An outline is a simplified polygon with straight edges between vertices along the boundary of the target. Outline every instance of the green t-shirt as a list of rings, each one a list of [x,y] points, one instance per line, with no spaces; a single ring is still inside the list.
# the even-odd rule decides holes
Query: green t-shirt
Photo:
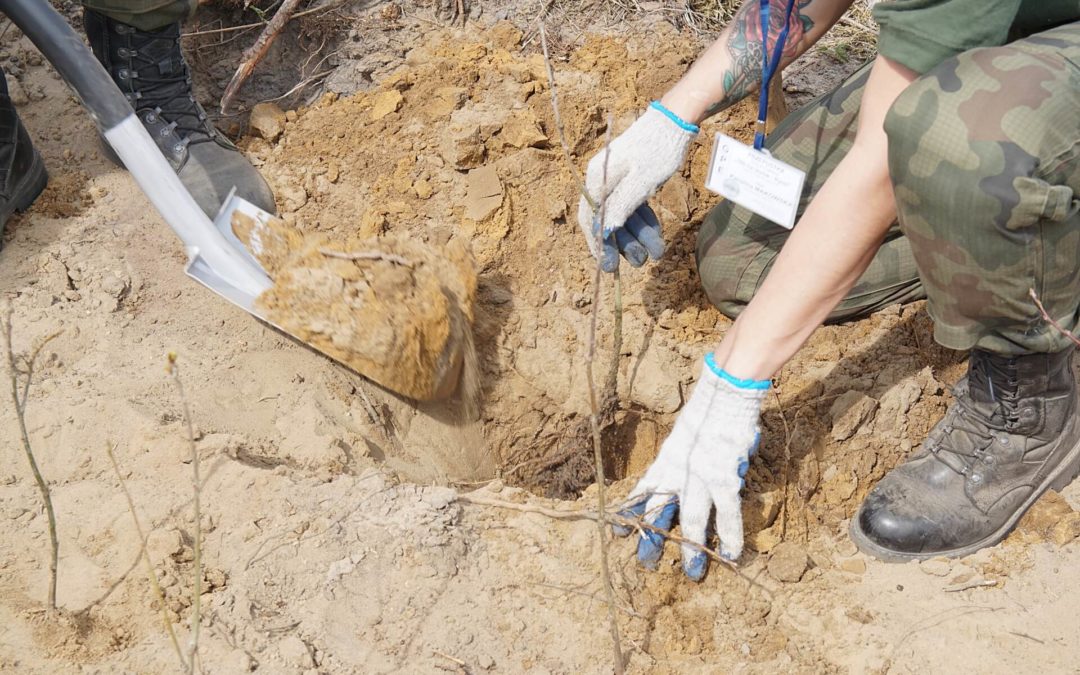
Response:
[[[886,0],[874,5],[873,16],[880,27],[878,52],[922,75],[946,59],[973,48],[1002,45],[1012,40],[1080,19],[1080,0]]]

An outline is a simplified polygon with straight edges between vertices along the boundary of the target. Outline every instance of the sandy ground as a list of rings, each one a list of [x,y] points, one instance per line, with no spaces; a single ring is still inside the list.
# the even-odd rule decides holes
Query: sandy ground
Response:
[[[166,608],[186,638],[192,573],[191,469],[179,398],[165,370],[167,353],[177,353],[205,473],[202,665],[205,672],[610,673],[610,645],[596,569],[596,531],[592,523],[462,504],[454,494],[477,488],[486,496],[569,511],[592,507],[595,487],[561,502],[538,494],[578,494],[588,483],[573,430],[584,409],[581,375],[590,273],[571,215],[575,190],[553,147],[545,84],[535,56],[512,49],[516,33],[505,25],[489,31],[414,31],[415,57],[351,98],[328,98],[295,116],[276,140],[248,139],[243,145],[274,183],[285,220],[331,238],[401,231],[436,242],[467,241],[481,266],[476,325],[484,391],[481,421],[463,424],[453,405],[414,407],[281,336],[184,277],[181,247],[125,173],[108,164],[97,147],[92,122],[25,43],[8,36],[3,52],[21,66],[19,108],[52,173],[51,188],[29,213],[10,222],[0,257],[0,295],[15,307],[17,350],[57,330],[30,395],[26,419],[42,470],[52,485],[61,539],[59,615],[45,614],[48,535],[8,402],[0,409],[0,670],[16,672],[168,672],[176,664],[138,557],[138,539],[104,449],[112,443],[149,535],[148,552],[166,588]],[[684,581],[671,554],[654,574],[634,566],[630,541],[613,544],[617,595],[630,673],[1078,671],[1075,613],[1080,553],[1075,534],[1080,486],[1043,499],[1005,543],[964,560],[890,566],[858,555],[846,537],[846,522],[872,483],[905,455],[944,411],[950,383],[962,374],[961,356],[932,346],[926,314],[917,304],[821,331],[783,372],[764,417],[765,444],[749,475],[746,505],[748,549],[738,573],[715,569],[701,585]],[[687,169],[659,199],[671,250],[664,263],[625,276],[627,335],[620,364],[621,407],[605,439],[616,494],[624,493],[655,453],[705,350],[727,324],[701,297],[692,263],[693,231],[712,201],[698,187],[705,154],[700,143]],[[616,114],[616,129],[685,66],[694,46],[675,37],[664,54],[609,39],[589,40],[559,65],[571,135],[582,160],[601,142],[605,110]],[[709,127],[745,134],[746,114],[737,110]],[[493,166],[499,190],[487,193],[473,172]]]

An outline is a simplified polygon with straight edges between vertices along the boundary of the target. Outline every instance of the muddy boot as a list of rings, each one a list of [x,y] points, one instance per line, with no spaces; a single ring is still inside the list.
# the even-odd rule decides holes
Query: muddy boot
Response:
[[[257,170],[237,148],[208,121],[206,113],[194,98],[189,70],[179,45],[180,24],[176,23],[155,31],[142,31],[89,10],[84,10],[84,26],[93,51],[130,102],[139,118],[199,205],[210,218],[214,217],[234,185],[238,195],[265,210],[274,213],[275,207],[272,191]]]
[[[9,96],[4,75],[0,70],[0,236],[7,221],[14,212],[21,212],[29,208],[46,186],[48,178],[42,158],[32,146],[30,139]]]
[[[1007,357],[973,349],[967,375],[954,389],[956,400],[914,456],[883,478],[870,492],[851,524],[851,537],[863,552],[884,560],[897,562],[941,556],[960,557],[1003,540],[1030,506],[1050,487],[1060,491],[1080,472],[1080,421],[1077,414],[1076,384],[1070,367],[1072,347],[1064,352]]]

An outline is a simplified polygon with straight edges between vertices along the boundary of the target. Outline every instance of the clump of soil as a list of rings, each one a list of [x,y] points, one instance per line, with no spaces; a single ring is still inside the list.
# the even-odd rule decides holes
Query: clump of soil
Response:
[[[233,216],[233,228],[274,280],[274,286],[255,301],[266,318],[291,334],[394,392],[420,400],[440,400],[455,392],[461,379],[475,383],[475,358],[465,358],[473,352],[471,329],[477,284],[474,261],[461,240],[450,241],[441,250],[397,234],[345,242],[344,246],[328,243],[323,236],[304,236],[277,218],[261,223],[239,212]],[[463,366],[468,360],[469,372],[463,376]]]

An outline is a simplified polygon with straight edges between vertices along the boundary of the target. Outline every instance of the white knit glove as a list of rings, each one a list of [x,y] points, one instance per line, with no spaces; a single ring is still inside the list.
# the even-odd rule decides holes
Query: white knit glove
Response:
[[[710,510],[716,507],[715,529],[720,541],[720,555],[734,562],[744,548],[740,495],[750,456],[757,448],[761,405],[770,385],[768,380],[740,380],[720,369],[709,354],[696,386],[654,462],[629,496],[623,515],[643,516],[646,522],[664,530],[671,530],[677,510],[682,537],[704,547]],[[645,567],[655,568],[664,547],[664,536],[644,529],[638,548],[638,558]],[[687,576],[696,581],[702,579],[708,567],[708,558],[701,550],[682,544],[682,567]],[[616,534],[628,533],[628,528],[616,528]]]
[[[682,120],[655,101],[630,127],[611,142],[607,151],[601,149],[589,162],[585,176],[586,189],[597,204],[596,213],[583,196],[579,203],[578,222],[593,255],[599,257],[596,228],[599,223],[601,206],[606,202],[604,209],[604,235],[605,239],[624,226],[636,209],[647,201],[650,196],[681,167],[685,160],[689,146],[698,131],[697,127]],[[606,182],[604,174],[605,153],[608,157]]]

